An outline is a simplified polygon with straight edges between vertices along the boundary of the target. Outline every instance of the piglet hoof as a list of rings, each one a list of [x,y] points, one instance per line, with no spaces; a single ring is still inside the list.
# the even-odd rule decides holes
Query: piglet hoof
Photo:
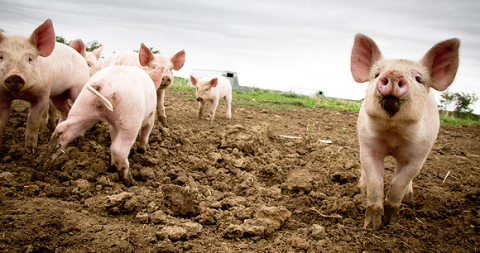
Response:
[[[368,226],[371,222],[374,230],[378,230],[382,227],[382,223],[383,207],[378,205],[369,205],[371,206],[367,206],[366,212],[366,216],[364,225],[364,229],[367,229]]]
[[[36,148],[30,148],[26,147],[25,150],[27,153],[34,154],[36,153]]]
[[[413,193],[411,192],[407,193],[406,193],[403,199],[403,203],[408,204],[406,205],[413,206],[414,204],[414,200]]]
[[[399,206],[395,206],[390,204],[387,202],[384,207],[385,208],[384,215],[384,225],[393,224],[397,221]]]
[[[163,127],[169,128],[168,127],[167,120],[165,116],[159,116],[159,120]]]
[[[47,128],[53,131],[54,131],[56,127],[56,123],[54,121],[50,121],[50,119],[47,124]]]
[[[112,173],[113,172],[117,172],[117,170],[114,164],[110,164],[108,167],[107,171]]]
[[[134,186],[136,184],[135,180],[134,180],[132,175],[129,171],[125,170],[121,170],[123,171],[118,171],[119,178],[121,179],[126,186],[131,187],[129,186]]]

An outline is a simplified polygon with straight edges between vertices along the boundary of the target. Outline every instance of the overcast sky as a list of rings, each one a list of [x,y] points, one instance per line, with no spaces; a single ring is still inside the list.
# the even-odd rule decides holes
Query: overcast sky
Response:
[[[0,2],[0,27],[8,33],[30,36],[31,32],[48,18],[52,20],[57,35],[70,40],[80,38],[85,42],[96,40],[104,45],[103,56],[108,56],[115,51],[127,51],[138,50],[142,42],[168,56],[185,48],[186,62],[183,68],[174,75],[188,78],[193,69],[229,70],[238,72],[240,85],[245,86],[287,91],[293,87],[324,91],[325,96],[353,99],[362,99],[367,85],[354,83],[350,70],[350,55],[355,34],[362,33],[370,37],[377,43],[384,57],[418,60],[437,42],[454,37],[461,39],[460,64],[456,79],[449,89],[453,92],[474,92],[480,97],[480,0],[428,0],[390,1],[384,0],[340,1],[272,1],[244,0],[238,1],[216,0],[188,0],[116,1],[92,0],[73,1],[63,0],[16,0]],[[475,106],[475,113],[480,113],[480,101]]]

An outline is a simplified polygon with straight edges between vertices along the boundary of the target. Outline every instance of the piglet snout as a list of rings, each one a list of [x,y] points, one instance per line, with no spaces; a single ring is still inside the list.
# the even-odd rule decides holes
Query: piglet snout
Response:
[[[204,99],[200,97],[199,98],[198,96],[197,101],[202,102],[203,102]]]
[[[397,98],[401,98],[408,92],[409,86],[408,81],[401,72],[394,70],[390,70],[382,75],[377,82],[377,89],[382,96],[392,96]]]
[[[172,82],[171,78],[168,76],[163,76],[161,85],[163,86],[167,86],[171,84]]]
[[[5,86],[9,89],[13,91],[20,91],[23,86],[25,85],[25,81],[21,76],[17,75],[14,74],[6,78],[4,81]]]

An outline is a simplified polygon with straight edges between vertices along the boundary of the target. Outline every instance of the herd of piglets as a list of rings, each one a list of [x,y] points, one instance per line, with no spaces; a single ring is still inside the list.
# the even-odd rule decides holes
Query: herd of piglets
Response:
[[[171,57],[154,54],[142,43],[139,52],[116,52],[106,58],[99,58],[103,46],[92,52],[86,52],[84,44],[80,39],[73,41],[69,47],[55,41],[55,34],[51,20],[46,20],[28,38],[0,33],[0,138],[2,137],[8,120],[12,100],[19,99],[31,102],[31,110],[28,116],[25,137],[26,152],[35,153],[37,146],[39,128],[45,124],[56,108],[60,113],[60,118],[49,143],[52,162],[69,142],[99,121],[105,121],[110,124],[111,146],[111,167],[116,169],[120,179],[128,186],[135,183],[129,168],[128,157],[131,148],[139,135],[138,152],[145,152],[154,122],[156,109],[161,125],[167,126],[164,104],[165,91],[173,82],[173,70],[179,71],[185,63],[185,50],[180,51]],[[454,80],[458,68],[460,40],[456,39],[443,41],[433,46],[419,62],[400,59],[385,59],[374,41],[365,35],[356,34],[351,56],[351,72],[355,81],[361,83],[369,81],[364,101],[360,109],[357,127],[360,146],[361,174],[359,186],[367,195],[365,229],[371,224],[375,230],[395,222],[401,202],[413,204],[412,180],[420,171],[437,137],[439,130],[439,115],[434,95],[430,88],[440,91],[447,89]],[[228,79],[222,76],[214,76],[198,79],[190,75],[191,82],[196,88],[196,95],[199,106],[197,118],[201,118],[205,101],[213,102],[208,117],[212,123],[220,98],[225,99],[227,119],[231,118],[232,87]],[[384,160],[385,156],[393,156],[397,162],[397,167],[385,199],[383,195]]]
[[[167,124],[164,106],[164,102],[165,90],[172,84],[174,79],[172,70],[179,70],[184,66],[186,54],[183,49],[171,57],[167,57],[157,54],[153,54],[142,42],[139,53],[131,52],[116,52],[101,61],[101,67],[104,68],[117,65],[133,66],[140,67],[147,71],[157,64],[164,67],[163,74],[163,78],[160,86],[157,90],[157,106],[159,119],[163,126],[167,126]]]

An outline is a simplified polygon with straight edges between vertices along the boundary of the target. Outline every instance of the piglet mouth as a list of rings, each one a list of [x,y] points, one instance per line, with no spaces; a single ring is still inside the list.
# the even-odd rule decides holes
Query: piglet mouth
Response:
[[[380,98],[380,102],[379,102],[381,106],[386,112],[390,117],[393,117],[400,109],[402,105],[402,101],[398,98],[394,96],[385,96]]]

